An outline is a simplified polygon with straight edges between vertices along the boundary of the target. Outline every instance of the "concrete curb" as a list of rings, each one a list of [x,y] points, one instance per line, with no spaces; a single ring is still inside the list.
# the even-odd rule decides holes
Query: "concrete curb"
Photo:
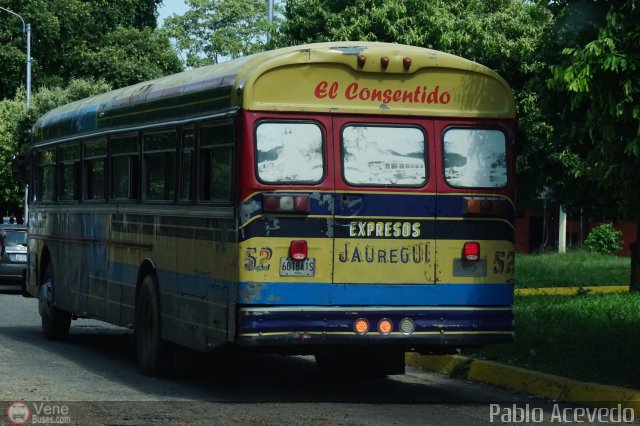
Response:
[[[554,375],[528,370],[491,361],[482,360],[456,355],[422,355],[415,353],[406,353],[406,364],[415,367],[438,372],[457,377],[489,384],[510,390],[529,394],[561,402],[573,402],[594,407],[617,407],[619,403],[624,408],[631,408],[640,413],[640,391],[620,387],[573,380]]]
[[[629,292],[629,286],[593,286],[589,287],[565,287],[543,288],[533,288],[515,289],[513,293],[517,296],[530,296],[553,295],[558,295],[571,296],[583,294],[598,294],[621,293]]]

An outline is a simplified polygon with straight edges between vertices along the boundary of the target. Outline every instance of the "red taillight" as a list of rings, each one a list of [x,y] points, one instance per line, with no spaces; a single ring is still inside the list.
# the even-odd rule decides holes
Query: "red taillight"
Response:
[[[278,197],[274,195],[266,195],[268,196],[264,196],[263,203],[263,207],[265,211],[278,211],[280,207],[280,201]]]
[[[292,240],[290,244],[289,254],[291,259],[295,261],[303,261],[307,259],[308,251],[308,246],[306,240]]]
[[[462,257],[465,262],[477,262],[480,258],[480,244],[477,242],[465,242],[463,246],[463,250]]]
[[[296,212],[306,213],[309,212],[309,197],[305,195],[299,195],[294,197],[294,207]]]
[[[310,200],[308,195],[271,194],[265,194],[263,197],[263,208],[265,212],[299,213],[308,213],[310,210]]]

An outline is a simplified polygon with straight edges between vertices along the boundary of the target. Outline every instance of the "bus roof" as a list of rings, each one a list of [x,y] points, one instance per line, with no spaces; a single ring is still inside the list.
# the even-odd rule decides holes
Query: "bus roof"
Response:
[[[296,46],[264,52],[144,82],[80,100],[54,109],[40,118],[33,128],[34,142],[61,140],[84,135],[88,136],[116,130],[127,130],[169,122],[177,123],[195,119],[229,114],[239,109],[270,111],[304,111],[364,114],[515,118],[515,104],[511,90],[503,79],[487,67],[453,55],[429,49],[389,43],[365,42],[332,42]]]

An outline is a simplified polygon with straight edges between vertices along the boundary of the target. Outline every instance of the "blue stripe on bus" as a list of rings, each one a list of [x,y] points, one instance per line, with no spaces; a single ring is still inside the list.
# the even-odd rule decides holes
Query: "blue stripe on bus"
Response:
[[[346,193],[336,192],[333,197],[333,204],[329,204],[325,200],[314,197],[310,197],[310,215],[333,215],[357,218],[379,217],[392,219],[396,217],[417,218],[425,219],[438,217],[447,218],[459,218],[463,216],[464,198],[471,196],[467,194],[453,195],[441,195],[418,193],[413,194],[399,193]],[[245,215],[242,219],[242,225],[246,224],[250,219],[263,214],[262,208],[254,208],[261,205],[263,194],[257,193],[242,204],[252,207],[245,209]],[[513,222],[515,217],[515,210],[511,208],[499,217],[509,222]],[[312,192],[300,191],[299,193],[313,194]]]
[[[447,284],[443,283],[426,285],[378,284],[285,283],[277,282],[239,282],[238,287],[238,303],[245,304],[276,305],[364,305],[429,306],[449,305],[458,306],[504,306],[513,304],[513,284]],[[197,276],[164,270],[156,270],[162,293],[184,293],[195,296],[207,296],[211,285],[221,287],[233,287],[233,282],[222,280],[215,280],[205,276]],[[120,263],[110,263],[109,279],[135,286],[138,270],[137,266]]]
[[[256,335],[260,333],[291,333],[300,332],[304,333],[351,334],[357,338],[353,332],[353,325],[356,318],[365,318],[375,331],[375,326],[381,318],[387,318],[395,325],[391,334],[401,335],[398,325],[403,318],[408,317],[414,321],[416,334],[412,336],[407,335],[403,338],[416,337],[421,334],[468,333],[502,333],[507,334],[513,330],[513,315],[511,309],[497,308],[474,309],[464,310],[443,306],[431,310],[419,309],[408,306],[403,310],[393,309],[382,306],[375,310],[368,309],[360,310],[359,307],[349,306],[342,309],[322,310],[306,310],[302,307],[293,307],[289,310],[276,308],[271,311],[268,307],[251,309],[240,309],[238,334]]]
[[[239,286],[239,298],[238,303],[247,304],[286,305],[376,305],[421,306],[455,305],[470,306],[498,306],[511,305],[513,301],[513,284],[448,284],[426,285],[378,284],[373,285],[361,284],[299,283],[277,283],[269,282],[253,283],[241,282]]]

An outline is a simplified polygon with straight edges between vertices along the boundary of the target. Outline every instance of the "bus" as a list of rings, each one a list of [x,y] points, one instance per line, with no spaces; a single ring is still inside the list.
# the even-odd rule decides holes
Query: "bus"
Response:
[[[134,330],[138,362],[143,374],[158,375],[175,347],[210,352],[229,350],[314,355],[319,368],[326,372],[344,371],[379,375],[404,373],[404,352],[450,353],[464,347],[512,341],[513,321],[515,104],[509,85],[490,68],[450,54],[412,46],[371,42],[338,42],[302,45],[263,52],[114,90],[55,108],[36,121],[29,147],[29,218],[27,292],[38,298],[43,332],[48,339],[64,339],[74,318],[92,318]]]

